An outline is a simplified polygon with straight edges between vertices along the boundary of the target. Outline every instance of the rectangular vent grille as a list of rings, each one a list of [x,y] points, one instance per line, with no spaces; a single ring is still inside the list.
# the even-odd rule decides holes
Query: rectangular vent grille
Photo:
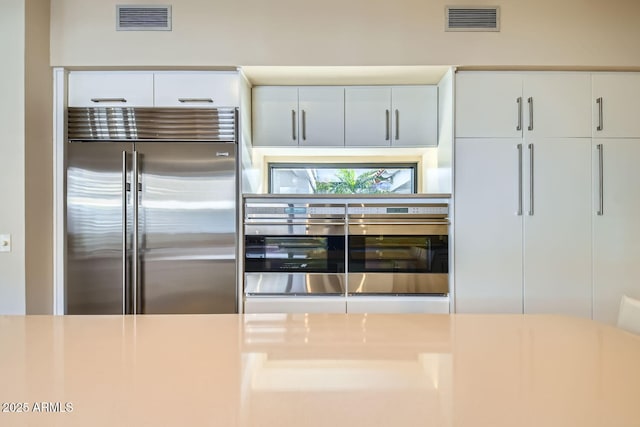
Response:
[[[171,31],[171,6],[143,5],[116,5],[116,12],[117,20],[116,29],[119,31]]]
[[[495,6],[487,7],[457,7],[448,6],[446,9],[446,31],[499,31],[499,7]]]

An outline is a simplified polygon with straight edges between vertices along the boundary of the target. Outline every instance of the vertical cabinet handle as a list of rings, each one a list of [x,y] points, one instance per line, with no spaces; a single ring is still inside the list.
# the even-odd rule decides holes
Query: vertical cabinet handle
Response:
[[[297,137],[296,136],[296,114],[295,110],[291,110],[292,122],[292,140],[294,140],[295,141]]]
[[[603,99],[604,98],[600,97],[596,99],[596,102],[598,106],[598,125],[596,129],[598,131],[602,131],[603,129]]]
[[[301,113],[302,123],[302,139],[305,140],[306,140],[306,111],[304,110],[303,109]]]
[[[127,185],[127,152],[123,150],[122,153],[122,314],[128,314],[129,300],[129,284],[127,278],[127,195],[130,190]]]
[[[385,110],[386,118],[385,117],[386,125],[386,129],[385,140],[390,140],[390,112],[387,108],[387,110]]]
[[[522,97],[518,97],[516,100],[516,101],[518,108],[518,120],[516,128],[517,131],[521,131],[522,129]]]
[[[531,97],[529,97],[527,101],[528,101],[529,117],[529,121],[528,130],[531,131],[534,129],[534,125],[533,118],[534,115],[533,110],[533,98]]]
[[[599,199],[597,215],[601,217],[604,213],[604,188],[603,171],[604,173],[603,166],[603,147],[602,143],[597,145],[598,155],[598,180],[599,178],[598,187],[598,195]]]
[[[138,288],[139,284],[138,277],[139,256],[138,249],[138,235],[139,231],[138,224],[139,215],[138,208],[138,188],[139,184],[138,173],[138,154],[137,150],[133,150],[133,167],[131,191],[133,202],[133,240],[132,244],[133,248],[132,275],[132,305],[133,309],[131,314],[138,314]]]
[[[397,108],[395,111],[395,140],[399,140],[399,127],[400,129],[399,122],[399,111]]]
[[[521,217],[523,210],[523,194],[522,189],[523,173],[522,150],[522,144],[517,144],[518,158],[518,204],[517,215]]]
[[[529,191],[530,191],[529,210],[528,215],[533,217],[534,213],[534,148],[533,144],[529,144],[528,146],[530,153],[530,171],[529,169],[530,174]]]

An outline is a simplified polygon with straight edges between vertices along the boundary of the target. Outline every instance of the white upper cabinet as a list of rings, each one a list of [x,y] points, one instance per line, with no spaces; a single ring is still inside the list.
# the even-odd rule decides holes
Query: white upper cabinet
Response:
[[[383,146],[406,147],[437,146],[438,100],[436,86],[395,86],[393,87],[346,87],[345,92],[345,145],[360,147],[378,147]]]
[[[345,92],[345,146],[369,147],[391,146],[391,87],[346,87]]]
[[[592,102],[593,112],[593,138],[616,138],[621,137],[640,138],[640,124],[638,108],[638,104],[640,97],[640,73],[594,73],[592,78],[593,98]]]
[[[129,71],[71,71],[69,75],[68,105],[72,107],[111,107],[115,106],[130,107],[239,107],[239,91],[238,74],[234,72],[193,72],[189,71],[171,72]]]
[[[456,137],[486,137],[505,138],[531,135],[539,137],[591,137],[590,73],[544,72],[518,73],[512,72],[459,72],[456,81]]]
[[[154,76],[155,80],[154,91],[155,106],[160,107],[239,107],[239,91],[238,74],[234,72],[197,72],[185,71],[183,72],[157,72]]]
[[[392,146],[403,147],[437,146],[438,134],[438,86],[422,86],[418,87],[408,86],[406,87],[392,87]]]
[[[68,106],[73,107],[110,107],[114,106],[133,107],[153,107],[154,77],[152,72],[136,72],[114,71],[103,72],[99,71],[75,71],[69,73]]]
[[[459,72],[456,76],[456,103],[455,107],[456,137],[482,137],[515,138],[522,137],[522,76],[504,73],[466,72]]]
[[[570,138],[591,138],[590,74],[578,72],[573,73],[539,72],[524,75],[523,96],[523,132],[527,135],[539,137]]]
[[[298,110],[298,87],[257,86],[252,89],[252,122],[253,146],[298,146],[298,124],[297,120]]]
[[[309,147],[344,146],[344,88],[328,86],[309,87],[275,86],[257,86],[252,89],[253,127],[253,146],[304,146]]]
[[[300,135],[299,146],[314,146],[318,147],[335,146],[344,147],[344,87],[337,87],[325,86],[321,87],[300,87],[298,92],[299,122]]]

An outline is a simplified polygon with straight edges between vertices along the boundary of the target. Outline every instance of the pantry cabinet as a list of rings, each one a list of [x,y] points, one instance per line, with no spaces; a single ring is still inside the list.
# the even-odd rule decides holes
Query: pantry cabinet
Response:
[[[455,272],[456,312],[555,313],[591,317],[591,197],[592,191],[590,73],[562,73],[460,72],[456,81],[455,197]]]
[[[344,87],[321,87],[259,86],[252,89],[252,104],[253,146],[296,146],[321,147],[344,146]]]
[[[194,108],[239,107],[238,73],[233,72],[184,71],[168,72],[134,71],[71,71],[69,75],[68,106],[73,107],[187,107]]]
[[[536,313],[557,313],[591,317],[591,215],[591,150],[590,139],[559,138],[524,141],[516,138],[474,139],[456,139],[455,236],[455,284],[457,312]]]
[[[640,223],[637,216],[640,211],[640,139],[628,138],[593,139],[594,175],[594,203],[591,211],[593,216],[593,290],[594,296],[593,319],[615,325],[622,296],[626,295],[640,300]]]
[[[394,86],[392,87],[346,87],[345,92],[345,145],[357,147],[406,147],[437,146],[438,107],[437,86]]]
[[[454,249],[455,281],[455,311],[461,313],[483,312],[488,313],[521,313],[523,305],[523,219],[523,201],[521,196],[522,186],[521,182],[522,144],[520,139],[506,138],[501,140],[461,139],[456,140],[455,163],[456,170],[454,203],[455,209],[454,217],[455,239]]]

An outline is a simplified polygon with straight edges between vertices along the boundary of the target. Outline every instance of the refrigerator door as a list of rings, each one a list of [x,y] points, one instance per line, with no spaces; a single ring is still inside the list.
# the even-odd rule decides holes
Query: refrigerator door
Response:
[[[127,289],[132,236],[132,199],[126,183],[130,181],[132,143],[69,143],[67,152],[66,199],[67,256],[66,261],[65,314],[124,314]],[[128,227],[124,227],[124,217],[128,217]]]
[[[140,184],[138,218],[138,260],[137,313],[155,314],[174,313],[237,313],[236,278],[236,178],[235,143],[137,142],[135,146],[138,159],[137,167]]]

